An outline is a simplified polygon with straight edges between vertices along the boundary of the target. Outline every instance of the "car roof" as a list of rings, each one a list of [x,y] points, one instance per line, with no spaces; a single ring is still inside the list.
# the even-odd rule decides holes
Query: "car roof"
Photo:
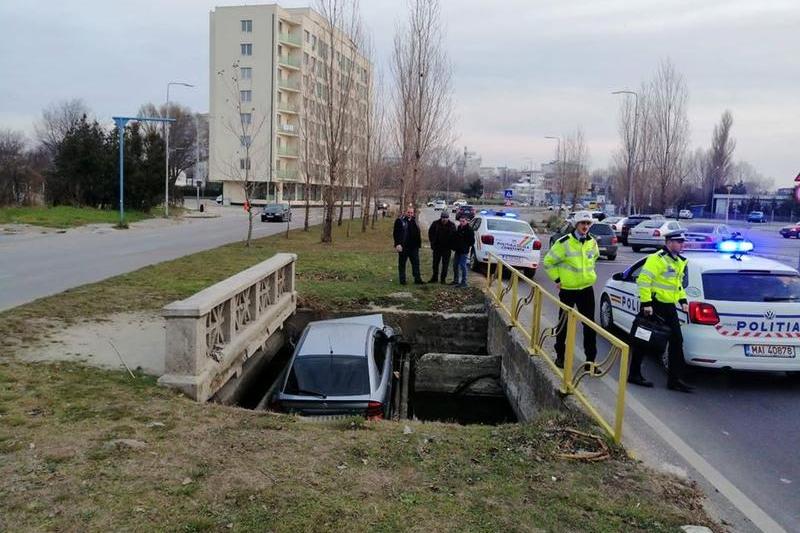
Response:
[[[798,271],[792,267],[771,259],[751,254],[740,255],[738,260],[729,253],[722,253],[713,251],[691,250],[685,250],[681,253],[689,260],[689,265],[694,268],[699,268],[700,271],[713,270],[767,270],[798,273]]]
[[[341,323],[322,321],[321,322],[311,323],[307,326],[307,330],[298,351],[297,356],[333,354],[337,355],[366,356],[365,350],[367,337],[374,326],[370,324],[360,323]]]

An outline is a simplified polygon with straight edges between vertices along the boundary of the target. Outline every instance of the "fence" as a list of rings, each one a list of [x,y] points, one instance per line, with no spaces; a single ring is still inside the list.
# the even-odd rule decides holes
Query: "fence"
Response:
[[[528,351],[531,356],[540,357],[562,381],[561,392],[566,395],[573,395],[618,445],[622,437],[629,355],[628,345],[576,310],[563,304],[554,296],[545,291],[541,286],[495,255],[490,253],[487,268],[487,291],[497,306],[508,315],[514,328],[518,329],[528,342]],[[608,422],[578,387],[584,378],[601,378],[612,370],[619,359],[619,371],[616,394],[615,415],[613,422]],[[582,365],[576,371],[574,361],[575,343],[578,324],[584,324],[612,344],[610,350],[602,360]],[[545,342],[558,334],[560,328],[566,328],[566,344],[563,370],[557,366],[544,347]],[[552,303],[560,312],[561,318],[555,326],[543,328],[542,317],[545,302]],[[507,284],[503,283],[503,275],[506,271],[510,276]],[[529,324],[523,314],[526,309],[530,309]]]

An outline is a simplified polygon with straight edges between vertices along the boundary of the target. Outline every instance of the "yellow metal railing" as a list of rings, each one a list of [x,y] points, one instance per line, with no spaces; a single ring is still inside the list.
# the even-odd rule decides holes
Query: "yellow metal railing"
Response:
[[[514,328],[518,329],[527,340],[529,354],[541,358],[562,381],[561,392],[566,395],[573,395],[613,439],[616,444],[621,442],[624,414],[629,355],[628,345],[576,310],[561,303],[558,298],[544,290],[541,286],[495,255],[490,253],[486,271],[487,279],[487,291],[499,308],[507,314]],[[586,377],[600,378],[610,372],[617,360],[619,360],[619,373],[617,385],[614,423],[609,423],[579,388],[580,382]],[[579,322],[592,329],[611,344],[608,354],[601,360],[583,365],[575,372],[574,356],[577,327]],[[556,336],[560,328],[566,327],[566,342],[563,369],[559,368],[544,349],[544,343],[548,338]],[[545,300],[551,303],[562,313],[558,325],[548,328],[542,328],[542,310]],[[530,323],[524,323],[520,313],[529,306],[531,310]],[[527,286],[527,295],[520,296],[520,284],[524,290]],[[508,273],[508,284],[503,283],[503,273]],[[510,292],[510,299],[505,303]]]

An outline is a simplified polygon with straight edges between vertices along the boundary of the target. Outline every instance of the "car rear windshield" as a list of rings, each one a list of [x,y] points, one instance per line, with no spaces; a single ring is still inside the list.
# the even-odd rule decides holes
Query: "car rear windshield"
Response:
[[[706,299],[745,302],[761,302],[800,301],[800,276],[789,274],[779,274],[767,272],[740,272],[733,273],[704,273],[702,277],[704,291]]]
[[[647,228],[659,228],[665,223],[663,219],[655,219],[651,220],[648,220],[642,223],[642,227]]]
[[[610,225],[604,224],[594,224],[590,227],[589,232],[594,235],[610,235],[615,234],[613,230]]]
[[[288,378],[284,392],[288,394],[305,395],[321,394],[327,396],[362,395],[370,393],[367,359],[363,356],[321,355],[305,356],[296,358],[290,370]]]
[[[523,221],[507,219],[487,219],[487,227],[489,231],[497,231],[512,232],[526,234],[532,234],[533,232],[529,225]]]
[[[715,228],[711,225],[690,225],[686,228],[688,232],[703,233],[713,233]]]

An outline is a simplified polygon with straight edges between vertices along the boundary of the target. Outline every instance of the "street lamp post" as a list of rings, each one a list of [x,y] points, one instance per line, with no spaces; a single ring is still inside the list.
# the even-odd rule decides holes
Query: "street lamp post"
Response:
[[[165,152],[165,217],[168,216],[169,188],[169,134],[167,124],[168,123],[164,122]],[[164,111],[165,118],[169,118],[169,98],[170,86],[174,85],[188,87],[194,87],[194,85],[183,82],[168,82],[166,91],[165,112]]]
[[[556,140],[557,142],[557,161],[558,177],[560,184],[559,211],[558,209],[559,214],[561,210],[561,205],[563,205],[565,200],[563,197],[564,193],[563,188],[563,181],[561,163],[561,138],[556,136],[546,136],[543,138],[547,139]]]
[[[628,198],[628,202],[627,213],[629,217],[632,213],[633,191],[632,175],[633,177],[632,169],[636,156],[636,149],[638,122],[638,102],[639,96],[637,92],[629,90],[620,90],[618,91],[613,91],[612,94],[625,94],[634,95],[635,101],[634,121],[632,145],[632,150],[629,150],[627,166]]]

